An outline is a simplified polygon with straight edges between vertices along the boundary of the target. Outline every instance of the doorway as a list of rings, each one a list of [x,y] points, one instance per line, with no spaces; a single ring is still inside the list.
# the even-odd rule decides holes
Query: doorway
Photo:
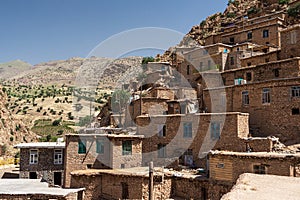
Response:
[[[35,172],[30,172],[29,175],[29,179],[37,179],[37,173]]]
[[[61,186],[62,173],[60,172],[54,172],[54,185],[57,185]]]

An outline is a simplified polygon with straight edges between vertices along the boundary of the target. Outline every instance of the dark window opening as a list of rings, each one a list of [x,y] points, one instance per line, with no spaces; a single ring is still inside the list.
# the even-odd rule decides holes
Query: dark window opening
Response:
[[[248,40],[252,39],[252,32],[248,32],[247,35]]]
[[[268,38],[269,36],[269,30],[263,30],[263,38]]]
[[[87,169],[92,169],[92,164],[87,164]]]
[[[37,173],[35,172],[30,172],[29,175],[29,179],[37,179]]]
[[[54,172],[54,185],[59,185],[59,187],[62,183],[62,173],[60,172]]]
[[[122,187],[122,199],[129,199],[129,191],[128,184],[124,182],[121,183]]]
[[[249,62],[248,61],[247,66],[251,66],[251,62]]]
[[[254,165],[253,168],[253,172],[256,174],[266,174],[266,166],[262,165]]]
[[[293,108],[292,111],[292,115],[299,115],[300,113],[300,112],[299,108]]]
[[[251,81],[252,79],[252,73],[251,72],[247,72],[246,75],[246,79],[247,81]]]
[[[129,141],[123,141],[122,144],[122,155],[132,155],[132,141],[128,140]]]
[[[279,69],[274,69],[274,73],[275,77],[279,77]]]
[[[230,37],[229,39],[230,43],[232,43],[233,45],[234,41],[234,37]]]
[[[300,97],[300,86],[295,86],[291,87],[291,93],[292,97]]]
[[[265,62],[268,63],[269,61],[268,57],[267,59],[266,57]]]
[[[158,130],[159,128],[158,136],[161,137],[165,137],[166,135],[166,125],[159,125]]]
[[[190,65],[187,65],[187,75],[190,75]]]
[[[121,169],[124,169],[125,168],[125,164],[121,164]]]
[[[86,141],[82,140],[81,140],[79,141],[78,142],[78,154],[85,154],[86,152]]]
[[[230,57],[230,65],[234,65],[234,57]]]

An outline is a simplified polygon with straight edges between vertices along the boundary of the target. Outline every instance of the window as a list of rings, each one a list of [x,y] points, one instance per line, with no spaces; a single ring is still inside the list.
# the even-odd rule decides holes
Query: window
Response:
[[[218,122],[212,122],[211,125],[211,138],[214,139],[219,139],[220,137],[220,123]]]
[[[275,77],[279,77],[279,69],[274,69],[274,75]]]
[[[225,108],[226,104],[226,93],[221,93],[220,100],[221,107],[222,106],[224,106]]]
[[[242,94],[242,104],[245,105],[249,105],[249,95],[248,91],[243,91]]]
[[[292,115],[300,115],[300,111],[299,108],[293,108],[292,111]]]
[[[234,57],[230,57],[230,65],[234,65]]]
[[[187,65],[187,75],[190,75],[190,65]]]
[[[162,144],[158,144],[158,158],[165,158],[166,156],[166,145]]]
[[[126,141],[123,141],[122,144],[122,155],[132,155],[132,141],[128,141],[130,140]]]
[[[62,149],[55,149],[54,152],[54,164],[62,164],[63,160],[63,156]]]
[[[267,64],[269,62],[269,58],[266,58],[265,61]]]
[[[86,141],[82,140],[79,140],[78,143],[78,154],[85,154],[86,152]]]
[[[291,87],[291,93],[292,97],[300,97],[300,86],[295,86]]]
[[[224,163],[218,163],[217,166],[217,168],[224,168],[225,167]]]
[[[29,160],[30,164],[37,164],[38,162],[38,150],[30,150],[30,162]]]
[[[296,31],[292,31],[290,34],[290,44],[296,44],[297,42],[297,32]]]
[[[263,104],[270,103],[270,89],[268,88],[264,88],[262,92],[262,102]]]
[[[246,79],[247,81],[251,81],[252,79],[252,73],[251,72],[247,72],[246,75]]]
[[[166,125],[164,125],[160,124],[159,126],[158,124],[158,136],[161,137],[165,137],[166,135]]]
[[[192,123],[190,122],[185,122],[183,125],[183,130],[184,128],[183,133],[183,137],[186,138],[192,138]]]
[[[230,43],[234,43],[234,37],[230,37],[229,39]]]
[[[252,39],[252,32],[248,32],[247,35],[248,40]]]
[[[211,60],[208,60],[208,67],[210,70],[211,66]]]
[[[262,165],[253,165],[253,172],[256,174],[266,174],[266,166]]]
[[[251,62],[249,62],[248,61],[247,66],[251,66]]]
[[[200,71],[202,71],[203,67],[203,62],[200,62]]]
[[[269,36],[269,30],[263,30],[263,38],[268,38]]]
[[[101,140],[97,140],[96,143],[96,153],[101,154],[105,153],[104,152],[104,142]]]

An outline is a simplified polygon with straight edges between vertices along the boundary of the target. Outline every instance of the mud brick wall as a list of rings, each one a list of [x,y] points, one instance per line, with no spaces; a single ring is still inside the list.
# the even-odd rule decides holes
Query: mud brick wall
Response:
[[[171,115],[150,117],[138,117],[137,122],[139,126],[138,130],[138,134],[142,134],[146,137],[143,140],[143,164],[146,165],[151,160],[155,161],[154,163],[158,166],[165,166],[166,162],[170,164],[170,159],[174,159],[174,161],[184,153],[188,149],[192,149],[194,162],[195,162],[196,166],[200,165],[199,157],[199,153],[207,152],[212,149],[219,149],[235,151],[245,151],[245,144],[240,142],[240,137],[247,137],[248,133],[248,115],[240,113],[228,113],[224,114],[200,114],[178,115]],[[219,139],[211,139],[210,122],[220,122],[221,128],[221,134]],[[192,123],[192,137],[184,137],[184,123]],[[166,158],[158,158],[158,144],[162,144],[166,145]],[[158,129],[162,124],[166,125],[166,136],[161,138],[158,134]]]
[[[210,178],[215,180],[228,181],[235,182],[241,174],[246,173],[254,173],[253,165],[262,165],[266,166],[266,174],[278,175],[283,176],[293,176],[294,174],[293,168],[295,163],[299,162],[299,158],[297,162],[295,159],[282,156],[283,157],[260,156],[250,155],[249,156],[239,155],[210,155]],[[222,168],[219,164],[223,164]]]
[[[281,59],[289,58],[294,57],[300,57],[300,48],[299,50],[300,42],[300,24],[293,26],[282,31],[281,34],[281,53],[280,55]],[[295,36],[296,41],[293,42],[292,39],[292,34],[295,34],[294,38]]]
[[[148,199],[148,184],[149,178],[144,176],[130,175],[119,175],[107,173],[97,173],[99,174],[72,175],[71,186],[73,188],[79,188],[83,187],[86,188],[85,196],[84,200],[96,200],[104,198],[107,199],[120,199],[124,198],[124,188],[125,184],[128,189],[128,199]],[[171,194],[172,183],[170,178],[165,178],[163,179],[159,178],[160,181],[154,183],[154,199],[158,199],[162,200],[165,199],[170,198]]]
[[[70,172],[77,170],[82,170],[90,168],[97,169],[117,168],[121,168],[121,164],[124,164],[124,168],[136,167],[141,165],[142,157],[142,140],[139,138],[124,137],[126,138],[118,137],[109,137],[103,136],[99,135],[68,135],[66,138],[66,147],[65,170],[65,174],[64,187],[69,187],[70,183]],[[122,155],[122,141],[126,140],[132,141],[132,155]],[[80,154],[78,152],[78,141],[80,140],[86,141],[86,153]],[[104,153],[102,154],[96,152],[96,143],[97,139],[103,141],[104,145]]]
[[[273,80],[285,78],[290,78],[299,77],[300,73],[300,60],[299,58],[295,58],[293,59],[289,59],[285,60],[266,63],[263,61],[264,64],[260,64],[255,67],[250,67],[227,71],[222,73],[223,80],[225,80],[224,84],[227,86],[234,85],[234,79],[242,78],[243,79],[248,81],[246,82],[248,83],[252,83],[269,80]],[[251,73],[252,77],[252,79],[251,80],[247,80],[247,74],[247,73]],[[278,70],[278,76],[275,76],[275,71]],[[260,58],[262,59],[265,57],[263,56]]]
[[[300,115],[292,115],[292,108],[300,108],[300,98],[291,96],[291,86],[299,86],[299,82],[300,78],[289,78],[291,79],[273,80],[250,84],[240,85],[218,89],[204,90],[204,102],[208,108],[208,112],[212,111],[211,102],[213,101],[216,107],[221,106],[220,98],[210,99],[215,96],[210,94],[217,94],[223,92],[225,89],[226,99],[226,108],[227,112],[238,112],[249,113],[250,131],[251,135],[256,137],[275,136],[280,138],[280,140],[286,144],[294,144],[300,142],[299,133],[300,135],[300,124],[299,126]],[[264,104],[262,102],[262,92],[263,88],[270,88],[270,103]],[[242,105],[242,91],[249,91],[249,105]]]

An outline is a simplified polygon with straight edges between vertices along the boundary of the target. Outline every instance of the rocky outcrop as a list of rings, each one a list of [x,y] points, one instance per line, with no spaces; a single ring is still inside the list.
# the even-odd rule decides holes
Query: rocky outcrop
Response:
[[[13,152],[13,145],[16,144],[23,142],[29,142],[36,141],[37,139],[37,135],[30,131],[28,127],[24,125],[24,124],[21,119],[16,119],[10,112],[6,107],[6,95],[3,90],[1,86],[0,89],[0,156],[3,155],[11,155]]]

